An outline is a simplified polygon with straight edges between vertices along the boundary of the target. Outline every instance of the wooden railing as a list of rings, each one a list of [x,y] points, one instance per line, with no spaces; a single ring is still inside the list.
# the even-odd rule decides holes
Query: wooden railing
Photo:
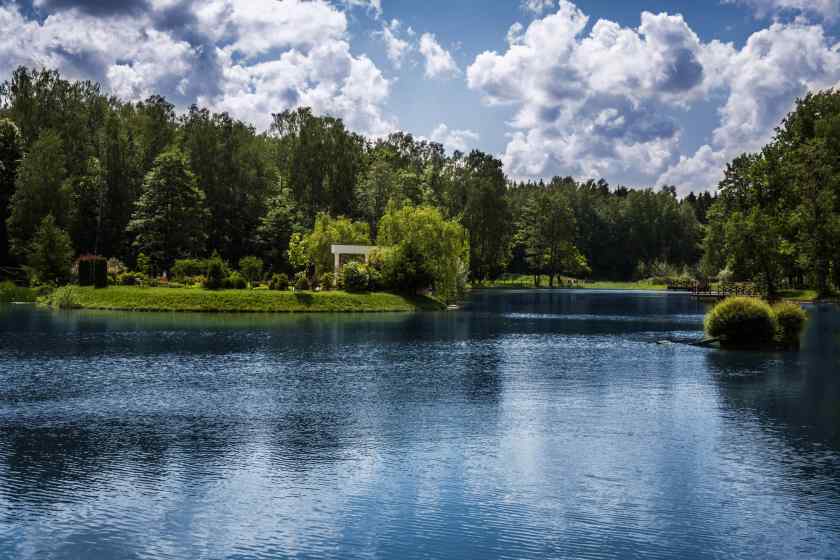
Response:
[[[714,283],[708,282],[695,282],[690,291],[693,297],[708,299],[723,299],[734,296],[757,297],[761,296],[760,291],[756,288],[754,284],[748,283],[716,282]]]

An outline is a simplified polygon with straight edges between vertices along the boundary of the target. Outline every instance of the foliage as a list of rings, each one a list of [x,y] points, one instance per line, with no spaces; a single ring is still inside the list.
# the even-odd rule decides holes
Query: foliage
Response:
[[[367,245],[371,242],[368,225],[361,222],[355,222],[347,218],[333,218],[324,213],[318,213],[313,230],[305,237],[306,251],[309,259],[315,266],[316,274],[332,271],[334,267],[334,258],[331,248],[333,244]]]
[[[242,275],[247,281],[250,287],[255,287],[262,277],[264,263],[259,257],[253,256],[246,256],[239,260],[239,268]]]
[[[207,273],[209,264],[207,259],[177,259],[171,268],[171,276],[179,282],[183,282],[188,278],[199,276]]]
[[[801,334],[807,320],[807,314],[799,305],[788,302],[782,302],[773,306],[773,312],[775,316],[777,324],[777,339],[782,343],[789,346],[798,346]]]
[[[136,260],[137,270],[141,273],[146,276],[151,276],[152,270],[151,260],[145,253],[141,252],[138,255]]]
[[[333,290],[336,286],[336,278],[334,273],[330,272],[324,272],[319,278],[319,284],[322,290]]]
[[[307,276],[305,272],[298,272],[295,277],[295,291],[306,291],[310,289],[310,284]]]
[[[46,301],[49,306],[58,309],[76,309],[81,307],[81,306],[77,298],[77,288],[71,285],[67,285],[56,289],[46,297]]]
[[[341,285],[347,292],[361,292],[369,290],[370,278],[367,265],[359,262],[349,262],[341,270]]]
[[[218,254],[214,254],[212,258],[207,261],[206,279],[203,288],[211,290],[217,290],[222,288],[224,282],[228,275],[227,267]]]
[[[10,281],[0,282],[0,303],[23,302],[34,302],[36,299],[36,292],[32,288],[26,287],[21,287],[16,285]]]
[[[73,248],[69,236],[65,231],[58,227],[52,214],[47,214],[41,221],[32,241],[27,259],[28,265],[34,273],[36,281],[43,284],[63,284],[69,281],[71,274],[71,270],[73,255]]]
[[[37,229],[47,215],[52,215],[54,224],[58,227],[66,225],[67,207],[66,194],[62,187],[66,176],[63,143],[59,136],[53,131],[47,130],[42,134],[25,155],[18,168],[15,189],[10,202],[11,210],[7,223],[11,251],[19,256],[26,254]]]
[[[185,156],[182,152],[173,150],[162,154],[156,158],[152,169],[146,176],[141,194],[136,204],[133,216],[128,228],[136,237],[133,245],[149,256],[157,270],[168,270],[176,258],[201,253],[206,235],[205,222],[204,195],[198,188]]]
[[[724,300],[715,306],[707,315],[705,319],[706,332],[713,337],[720,338],[726,345],[737,346],[747,346],[768,344],[772,342],[776,333],[777,324],[773,310],[768,303],[756,298],[742,297],[732,297]]]
[[[269,289],[279,291],[287,291],[289,287],[289,280],[288,276],[284,273],[276,273],[272,275],[269,284]]]
[[[9,217],[11,199],[15,191],[15,182],[20,161],[23,155],[22,148],[22,140],[18,127],[10,119],[0,118],[0,266],[10,262],[7,222]]]
[[[288,261],[293,270],[297,271],[307,267],[310,261],[308,256],[306,242],[302,233],[295,233],[291,235],[287,256]]]
[[[116,284],[122,286],[133,286],[140,285],[144,284],[147,278],[144,274],[135,272],[125,272],[118,275],[116,279]]]
[[[385,284],[407,290],[432,287],[439,296],[446,300],[453,300],[463,292],[469,265],[469,244],[467,234],[463,227],[454,220],[446,220],[436,208],[405,206],[401,208],[392,205],[381,220],[378,240],[381,247],[392,247],[391,253],[385,253],[382,273]],[[402,272],[398,271],[399,266],[407,267]]]
[[[223,281],[221,286],[225,289],[245,290],[248,286],[248,283],[245,277],[237,271],[233,271]]]

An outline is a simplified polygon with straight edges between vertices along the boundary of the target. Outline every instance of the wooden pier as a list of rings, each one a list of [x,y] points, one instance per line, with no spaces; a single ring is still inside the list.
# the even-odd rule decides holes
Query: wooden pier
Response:
[[[761,295],[754,285],[745,283],[715,283],[695,282],[689,290],[693,298],[709,300],[721,300],[730,297],[740,296],[747,297],[760,297]]]

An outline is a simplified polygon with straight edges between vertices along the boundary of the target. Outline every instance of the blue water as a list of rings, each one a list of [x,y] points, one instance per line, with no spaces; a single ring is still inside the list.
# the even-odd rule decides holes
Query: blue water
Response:
[[[18,306],[0,307],[0,558],[44,559],[283,558],[840,558],[840,311],[812,306],[801,353],[726,352],[678,343],[701,337],[703,306],[680,294],[544,291],[475,293],[463,312],[392,315],[242,316],[58,312]]]

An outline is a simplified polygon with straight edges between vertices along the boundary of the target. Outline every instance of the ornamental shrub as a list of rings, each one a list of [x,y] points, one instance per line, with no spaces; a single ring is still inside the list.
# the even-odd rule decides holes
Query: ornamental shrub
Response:
[[[747,297],[732,297],[726,299],[715,306],[707,315],[705,321],[705,327],[708,335],[721,339],[722,344],[730,346],[752,346],[772,343],[776,334],[777,323],[775,315],[770,305],[760,299]]]
[[[284,291],[288,290],[289,286],[289,280],[288,276],[284,273],[275,273],[271,278],[269,284],[269,290]]]
[[[252,256],[246,256],[239,260],[239,266],[241,273],[246,279],[252,289],[259,282],[262,277],[264,264],[262,260],[258,257]]]
[[[242,290],[248,288],[248,283],[244,276],[240,273],[234,270],[223,282],[223,288],[228,289]]]
[[[216,256],[208,260],[207,263],[206,278],[204,284],[204,288],[211,290],[217,290],[222,288],[227,276],[225,264],[220,257]]]
[[[331,272],[324,272],[319,278],[319,284],[322,290],[328,291],[333,290],[336,286],[335,278],[335,274]]]
[[[344,289],[349,292],[362,292],[369,290],[369,277],[368,268],[364,263],[356,262],[349,262],[341,270],[341,282]]]
[[[777,325],[777,340],[785,345],[794,346],[798,346],[801,334],[807,320],[807,315],[803,309],[798,305],[788,302],[783,302],[775,305],[773,308]]]
[[[309,281],[305,272],[299,272],[295,278],[295,291],[305,291],[310,289],[310,285]]]
[[[171,269],[172,277],[178,282],[184,282],[189,278],[204,275],[208,269],[208,261],[204,259],[177,259]]]

